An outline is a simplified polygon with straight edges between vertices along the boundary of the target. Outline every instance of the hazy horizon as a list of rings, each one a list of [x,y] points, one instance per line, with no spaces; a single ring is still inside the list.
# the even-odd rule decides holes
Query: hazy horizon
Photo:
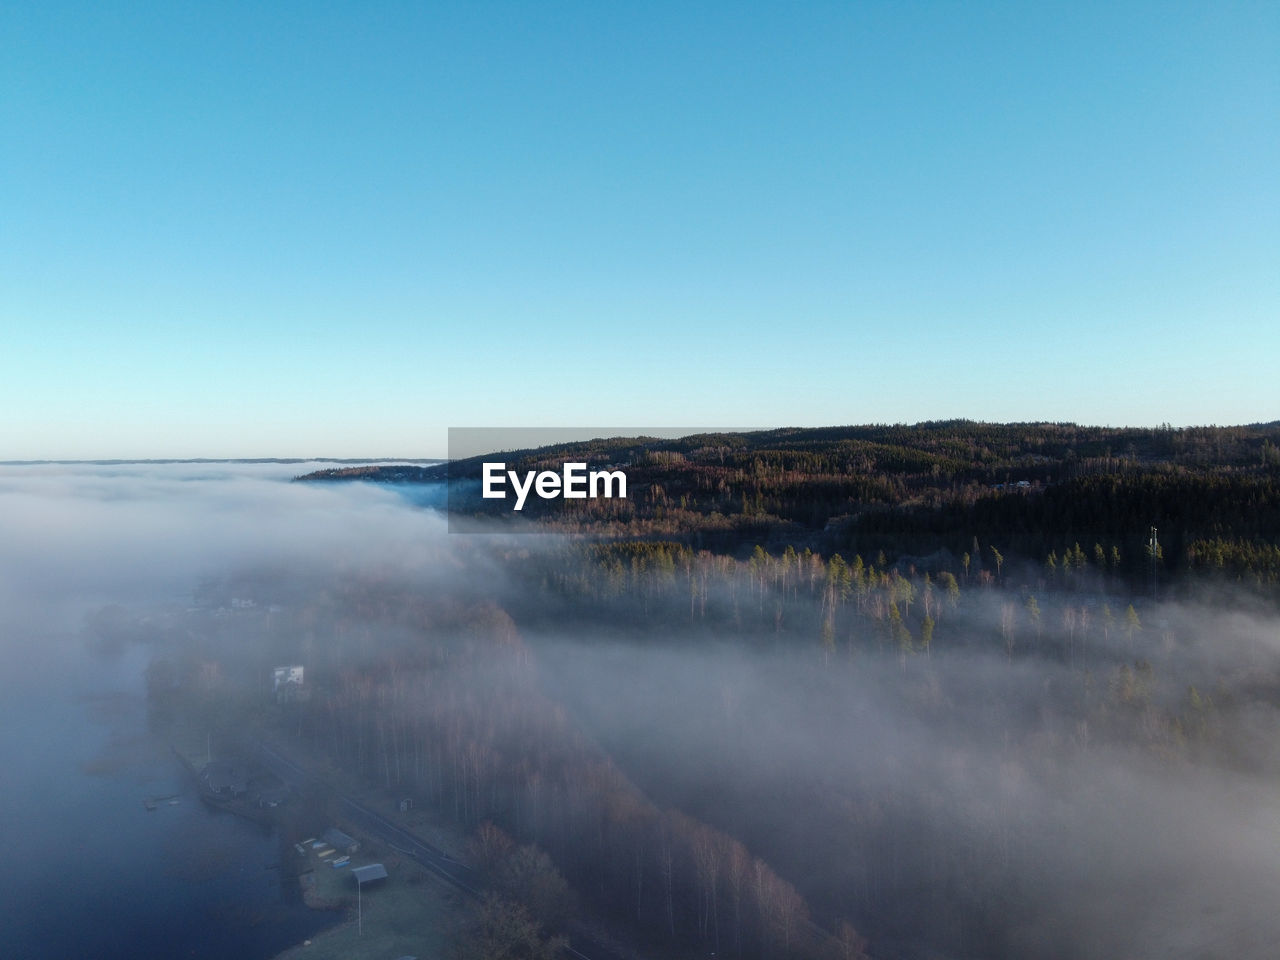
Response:
[[[79,457],[44,457],[40,458],[14,457],[0,459],[0,466],[97,464],[198,463],[311,463],[366,464],[423,463],[446,462],[449,458],[445,448],[442,452],[399,456],[383,454],[374,456],[273,454],[161,456],[155,455]],[[936,418],[908,423],[904,421],[792,424],[763,427],[721,427],[714,432],[753,432],[794,429],[802,430],[848,427],[895,426],[920,426],[932,423],[956,421],[985,424],[1077,426],[1084,429],[1151,430],[1166,428],[1175,430],[1226,429],[1237,427],[1255,427],[1280,422],[1280,419],[1263,419],[1230,423],[1199,422],[1182,424],[1156,423],[1085,423],[1074,421],[1037,421],[1031,420],[985,421],[964,417]],[[582,428],[507,426],[499,429],[516,434],[526,431],[548,435],[545,445],[582,440]],[[640,432],[602,433],[600,437],[644,435],[643,428],[636,428]]]
[[[491,811],[513,830],[524,809],[566,873],[594,830],[573,828],[587,785],[605,783],[621,813],[609,837],[637,823],[702,823],[693,834],[760,858],[754,874],[793,884],[827,930],[843,915],[871,938],[870,957],[1033,956],[1066,960],[1103,955],[1264,957],[1277,932],[1273,905],[1280,888],[1275,701],[1260,693],[1280,675],[1275,608],[1212,585],[1206,598],[1139,602],[1142,628],[1111,627],[1097,593],[1042,592],[1044,623],[1018,615],[1016,651],[1000,640],[1003,618],[1024,604],[1016,587],[967,585],[955,602],[921,580],[910,623],[931,601],[938,625],[929,651],[900,655],[848,604],[829,658],[809,628],[777,634],[773,614],[804,579],[716,581],[717,558],[703,557],[705,625],[693,621],[684,575],[665,595],[661,570],[605,624],[589,611],[612,588],[604,573],[558,605],[531,564],[557,571],[574,562],[555,535],[519,545],[448,535],[443,517],[375,484],[293,484],[291,464],[138,464],[28,467],[0,473],[0,652],[7,712],[23,720],[6,728],[4,760],[34,782],[66,784],[50,797],[26,790],[9,799],[15,816],[32,825],[16,848],[32,865],[22,894],[39,902],[76,867],[80,910],[103,920],[79,934],[54,910],[7,911],[0,919],[29,956],[64,956],[66,946],[109,940],[116,929],[147,937],[157,905],[147,891],[155,870],[180,870],[211,825],[174,766],[141,675],[148,663],[211,665],[219,696],[269,700],[260,676],[274,663],[304,663],[317,700],[307,722],[386,708],[407,725],[445,716],[459,743],[517,771],[581,751],[591,764],[572,779],[556,764]],[[69,818],[121,824],[94,832],[89,857],[59,842]],[[183,822],[141,810],[139,796],[181,793]],[[210,929],[264,944],[279,931],[213,920]],[[260,884],[253,897],[275,911],[283,884]],[[366,772],[355,755],[334,753],[352,782]],[[363,690],[362,711],[321,709]],[[1093,611],[1091,631],[1058,613]],[[192,917],[202,901],[199,889],[177,909]],[[423,783],[407,779],[398,795],[425,793]],[[207,956],[252,956],[246,945]],[[638,855],[659,847],[637,833]]]

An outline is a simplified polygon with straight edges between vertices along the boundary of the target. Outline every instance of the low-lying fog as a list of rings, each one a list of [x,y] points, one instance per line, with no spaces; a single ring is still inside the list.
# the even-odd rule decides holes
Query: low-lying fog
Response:
[[[742,840],[809,899],[817,919],[847,915],[871,937],[871,956],[977,956],[1040,957],[1269,957],[1280,939],[1280,627],[1264,613],[1232,612],[1231,604],[1142,606],[1143,630],[1129,637],[1119,628],[1075,667],[1059,657],[1009,656],[999,642],[954,642],[965,635],[992,637],[999,601],[976,598],[939,624],[931,656],[820,655],[818,644],[780,648],[638,624],[607,639],[572,621],[526,635],[543,687],[658,805],[676,807]],[[86,616],[107,603],[135,609],[188,603],[202,581],[257,567],[292,568],[327,576],[378,569],[428,592],[477,591],[475,546],[395,491],[366,484],[287,483],[308,464],[0,465],[0,697],[57,687],[57,677],[94,661],[82,633]],[[33,726],[3,740],[5,751],[39,751],[43,730]],[[519,557],[554,547],[551,538],[525,537]],[[1040,642],[1048,647],[1065,628],[1049,616]],[[496,598],[502,558],[497,547],[487,573]]]
[[[439,538],[445,526],[433,512],[408,509],[402,495],[367,483],[305,484],[287,482],[293,477],[332,464],[312,463],[129,463],[117,465],[76,464],[0,465],[0,609],[9,624],[29,616],[40,626],[76,627],[87,609],[106,603],[189,602],[194,585],[205,577],[220,577],[248,566],[287,563],[344,565],[385,560],[416,569],[426,555],[422,544]]]
[[[1271,703],[1217,703],[1213,746],[1186,754],[1163,750],[1171,732],[1154,728],[1142,743],[1118,742],[1076,716],[1128,710],[1105,670],[1086,678],[1058,663],[1007,661],[1003,654],[933,652],[933,663],[906,679],[895,659],[820,669],[787,653],[685,645],[677,635],[656,646],[543,639],[538,645],[543,680],[656,801],[679,807],[748,842],[826,915],[849,915],[851,899],[861,928],[915,956],[909,945],[982,944],[989,955],[1049,957],[1266,957],[1280,940],[1280,719]],[[1195,612],[1179,610],[1179,634],[1214,646],[1213,659],[1263,660],[1273,681],[1277,674],[1274,627],[1250,621],[1197,622]],[[979,912],[1000,918],[995,929],[966,929]],[[1174,691],[1154,690],[1153,698],[1177,698]]]
[[[0,812],[9,880],[0,907],[0,955],[31,960],[77,956],[116,960],[153,956],[266,959],[333,922],[333,916],[305,908],[294,884],[282,881],[277,840],[254,824],[204,809],[163,738],[151,734],[143,677],[154,648],[103,644],[86,623],[102,607],[120,604],[137,616],[190,606],[194,591],[204,579],[263,565],[327,569],[379,559],[410,569],[425,563],[422,548],[444,525],[430,514],[405,510],[396,494],[361,485],[318,487],[283,482],[314,464],[0,465],[0,781]],[[143,798],[171,795],[182,801],[147,813]]]

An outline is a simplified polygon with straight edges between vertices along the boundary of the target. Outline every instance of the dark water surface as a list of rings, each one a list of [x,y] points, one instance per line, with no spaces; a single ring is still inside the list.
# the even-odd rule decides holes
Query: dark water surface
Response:
[[[0,625],[4,679],[0,711],[0,867],[0,956],[33,960],[61,958],[267,958],[336,922],[337,914],[311,911],[301,903],[296,881],[281,876],[281,839],[264,827],[203,805],[164,737],[149,730],[142,680],[148,651],[136,647],[109,655],[91,651],[79,639],[22,637]],[[143,798],[179,794],[180,802],[147,812]]]

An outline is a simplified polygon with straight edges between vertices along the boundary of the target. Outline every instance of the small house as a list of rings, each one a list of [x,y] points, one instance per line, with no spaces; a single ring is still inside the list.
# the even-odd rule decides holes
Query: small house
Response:
[[[362,888],[366,884],[387,879],[388,874],[383,864],[375,863],[352,869],[352,874],[358,886]]]
[[[338,851],[345,854],[351,854],[357,852],[359,848],[358,841],[334,827],[330,827],[321,835],[324,842]]]
[[[239,797],[247,792],[249,784],[249,775],[247,769],[241,766],[215,760],[207,764],[199,776],[209,791],[216,795],[227,797]]]

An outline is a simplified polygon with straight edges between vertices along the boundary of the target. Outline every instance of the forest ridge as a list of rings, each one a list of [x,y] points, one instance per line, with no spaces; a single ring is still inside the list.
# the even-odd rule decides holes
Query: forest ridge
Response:
[[[1138,584],[1150,575],[1149,531],[1158,528],[1160,571],[1171,578],[1193,569],[1240,581],[1272,584],[1280,578],[1280,421],[1240,426],[1125,428],[1053,423],[1000,424],[944,420],[913,425],[874,425],[699,434],[676,439],[607,438],[502,454],[515,469],[545,468],[571,458],[593,465],[625,466],[631,488],[629,500],[531,504],[526,515],[558,528],[622,539],[667,539],[720,553],[746,555],[758,544],[772,551],[790,547],[910,560],[955,570],[975,542],[995,545],[1014,561],[1057,567],[1065,554],[1105,566],[1111,576]],[[373,465],[322,470],[298,479],[451,484],[451,490],[477,482],[483,456],[432,467]]]

